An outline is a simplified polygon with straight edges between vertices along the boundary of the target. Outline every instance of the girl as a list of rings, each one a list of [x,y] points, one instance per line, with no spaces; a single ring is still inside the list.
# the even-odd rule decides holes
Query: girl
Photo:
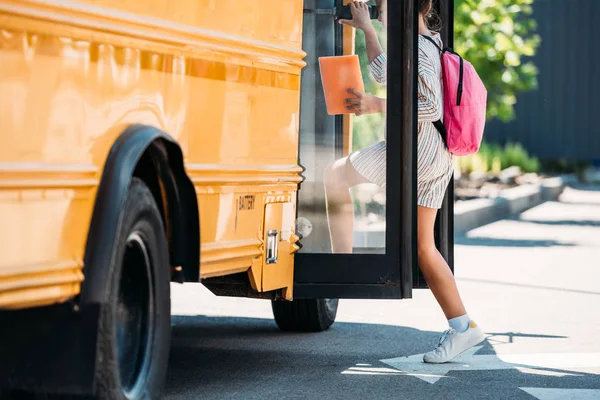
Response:
[[[423,36],[428,36],[443,48],[440,34],[430,31],[429,24],[433,13],[432,0],[419,0],[418,114],[417,199],[418,208],[417,223],[418,262],[427,282],[448,320],[450,328],[442,334],[437,348],[423,356],[424,361],[430,363],[442,363],[447,362],[483,340],[484,336],[481,330],[468,316],[460,296],[451,270],[435,246],[434,237],[434,227],[437,211],[441,207],[445,193],[453,172],[454,157],[447,149],[433,122],[443,117],[443,106],[440,53],[436,46]],[[354,216],[349,189],[359,184],[370,182],[386,188],[386,142],[382,141],[374,145],[357,151],[327,167],[324,178],[328,215],[333,252],[351,253]],[[382,50],[371,22],[366,3],[357,1],[350,4],[353,19],[338,21],[363,31],[365,35],[369,71],[379,83],[386,84],[386,55]],[[386,100],[349,88],[348,92],[354,95],[346,100],[347,108],[358,116],[371,113],[386,113]],[[379,21],[387,27],[386,0],[379,0],[377,4],[380,12]]]

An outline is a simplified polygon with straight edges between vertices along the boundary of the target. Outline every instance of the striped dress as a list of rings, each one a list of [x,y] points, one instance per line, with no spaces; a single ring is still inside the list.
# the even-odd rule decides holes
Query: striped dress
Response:
[[[434,44],[419,35],[418,82],[418,103],[417,204],[424,207],[440,209],[446,190],[454,169],[454,157],[447,149],[440,134],[434,126],[432,122],[443,118],[443,100],[440,53]],[[385,189],[386,185],[386,144],[385,140],[350,154],[349,158],[351,163],[358,173],[371,182]],[[387,81],[386,76],[386,54],[382,53],[368,65],[368,69],[378,83],[385,85]],[[443,48],[439,33],[431,37]]]

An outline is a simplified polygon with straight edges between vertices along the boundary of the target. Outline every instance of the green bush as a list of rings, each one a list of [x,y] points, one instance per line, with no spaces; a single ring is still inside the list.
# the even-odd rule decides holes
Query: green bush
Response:
[[[539,173],[541,169],[539,159],[536,157],[531,157],[525,164],[522,168],[524,172]]]
[[[512,166],[519,166],[523,172],[530,172],[539,173],[541,168],[538,158],[530,156],[520,143],[507,143],[504,147],[494,144],[489,144],[484,142],[477,153],[467,156],[461,157],[457,157],[457,165],[462,173],[468,174],[474,171],[478,171],[486,173],[489,172],[497,176],[502,170]]]

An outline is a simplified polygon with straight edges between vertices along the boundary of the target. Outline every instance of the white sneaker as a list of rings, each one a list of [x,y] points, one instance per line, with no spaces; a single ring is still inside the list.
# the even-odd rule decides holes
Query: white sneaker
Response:
[[[458,356],[470,348],[483,341],[485,338],[484,334],[474,321],[471,321],[468,328],[465,332],[459,333],[452,329],[450,329],[444,332],[441,337],[437,348],[430,352],[424,354],[423,359],[425,363],[444,363],[449,361]]]

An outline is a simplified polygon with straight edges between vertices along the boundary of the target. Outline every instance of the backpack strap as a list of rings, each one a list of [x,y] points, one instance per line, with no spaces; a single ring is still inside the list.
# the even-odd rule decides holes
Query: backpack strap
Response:
[[[447,133],[444,125],[442,121],[440,120],[436,120],[438,121],[433,122],[434,125],[440,134],[446,146],[446,148],[448,148],[447,141]],[[443,53],[443,51],[441,47],[429,36],[425,35],[420,35],[423,37],[428,40],[435,45],[436,48],[442,53]]]
[[[437,49],[442,53],[443,53],[443,51],[441,47],[432,39],[432,37],[425,35],[420,35],[424,38],[434,44]]]
[[[440,134],[444,143],[446,146],[446,148],[448,148],[447,141],[447,133],[444,125],[442,121],[440,120],[436,120],[438,121],[433,122],[433,124]]]

